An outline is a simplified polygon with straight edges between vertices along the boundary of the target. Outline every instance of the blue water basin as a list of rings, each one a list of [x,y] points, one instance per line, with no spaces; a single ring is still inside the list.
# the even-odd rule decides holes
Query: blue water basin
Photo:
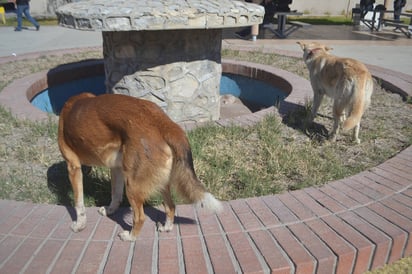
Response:
[[[221,78],[220,89],[220,95],[230,94],[239,98],[249,107],[256,108],[250,110],[254,111],[275,105],[286,97],[286,93],[278,88],[261,81],[235,74],[224,73]],[[51,87],[40,92],[30,101],[32,105],[45,112],[59,114],[64,104],[70,97],[86,91],[99,95],[105,93],[105,77],[102,75],[71,81]]]

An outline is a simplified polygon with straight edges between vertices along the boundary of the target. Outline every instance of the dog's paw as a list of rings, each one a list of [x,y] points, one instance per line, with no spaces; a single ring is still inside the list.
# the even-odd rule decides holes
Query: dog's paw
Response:
[[[103,207],[105,206],[101,207],[98,209],[98,213],[102,215],[103,216],[107,216],[107,212],[105,207]]]
[[[76,222],[76,221],[71,224],[71,230],[76,233],[82,231],[86,226],[86,222]]]
[[[169,232],[173,230],[173,223],[167,222],[166,220],[166,223],[164,225],[159,222],[157,224],[157,230],[160,232]]]
[[[108,216],[113,214],[116,210],[117,209],[111,209],[113,208],[102,206],[104,207],[100,207],[98,210],[98,214],[99,213],[103,216]]]
[[[137,237],[130,235],[132,234],[128,231],[123,231],[118,234],[121,240],[124,241],[135,241]]]

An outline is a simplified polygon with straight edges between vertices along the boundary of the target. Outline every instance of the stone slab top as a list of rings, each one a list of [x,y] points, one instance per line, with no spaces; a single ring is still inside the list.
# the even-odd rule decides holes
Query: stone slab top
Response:
[[[68,4],[61,7],[56,12],[61,26],[82,30],[109,31],[130,31],[155,30],[200,29],[211,29],[249,26],[262,23],[264,14],[264,8],[259,5],[240,1],[226,0],[188,0],[184,1],[176,0],[91,0],[87,1],[81,1]]]

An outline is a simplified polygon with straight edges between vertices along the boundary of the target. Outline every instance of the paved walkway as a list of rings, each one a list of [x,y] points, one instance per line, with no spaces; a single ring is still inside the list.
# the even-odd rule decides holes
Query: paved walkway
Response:
[[[374,34],[365,31],[359,32],[353,32],[351,26],[312,26],[314,27],[299,30],[293,33],[286,39],[273,39],[273,33],[266,31],[261,32],[258,41],[254,42],[236,39],[232,30],[224,30],[224,36],[225,40],[224,45],[241,45],[249,48],[271,50],[285,50],[295,52],[300,54],[300,47],[294,43],[302,39],[309,40],[323,41],[334,48],[334,54],[358,59],[368,64],[379,66],[412,75],[412,56],[411,51],[412,39],[407,39],[404,35],[386,31]],[[28,30],[20,32],[14,32],[12,27],[0,27],[0,57],[9,60],[25,58],[25,54],[29,53],[67,49],[102,46],[102,38],[100,32],[96,32],[82,31],[53,26],[42,26],[40,32]],[[12,56],[13,52],[17,56]]]
[[[147,220],[136,243],[121,242],[116,235],[123,229],[128,229],[131,220],[130,209],[124,208],[111,218],[100,217],[96,208],[87,208],[88,227],[80,233],[72,233],[69,228],[73,215],[73,209],[59,206],[0,200],[0,273],[214,273],[360,273],[412,255],[412,148],[409,147],[381,165],[348,178],[332,182],[320,188],[308,188],[283,194],[224,202],[224,211],[217,215],[210,215],[189,205],[178,205],[175,229],[169,233],[158,233],[155,229],[155,223],[165,215],[157,208],[146,208]],[[373,74],[382,79],[384,84],[391,85],[412,96],[412,75],[402,74],[372,64],[370,68]],[[283,53],[284,49],[272,48],[273,44],[288,44],[282,40],[272,40],[253,42],[228,39],[224,41],[224,47],[244,49],[259,49]],[[411,49],[411,43],[400,38],[391,45],[383,45],[392,49],[387,54],[394,53],[401,42]],[[305,93],[296,93],[289,100],[299,100]],[[244,120],[240,117],[237,122],[249,124],[251,119]],[[412,58],[409,52],[403,59]],[[288,48],[294,44],[292,36]],[[380,42],[371,41],[378,48]],[[286,52],[292,56],[298,52]],[[332,44],[342,45],[334,40]],[[349,42],[345,41],[349,50]]]

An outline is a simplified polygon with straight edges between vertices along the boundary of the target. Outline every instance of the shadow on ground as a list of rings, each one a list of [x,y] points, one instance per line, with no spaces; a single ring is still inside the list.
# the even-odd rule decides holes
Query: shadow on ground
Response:
[[[279,110],[282,117],[282,123],[287,126],[304,134],[312,140],[319,142],[323,142],[327,140],[329,136],[329,133],[325,126],[316,122],[310,122],[309,119],[311,111],[310,107],[307,107],[284,101],[280,110]],[[318,114],[318,116],[323,116],[323,114]],[[329,119],[332,119],[332,117],[325,117]],[[286,108],[289,111],[285,111]]]
[[[74,204],[71,184],[68,178],[68,175],[66,162],[62,161],[54,164],[50,166],[47,172],[47,180],[50,191],[56,195],[58,200],[58,204],[65,206],[68,212],[71,217],[72,221],[76,221],[76,214],[73,205]],[[102,179],[101,176],[96,176],[96,173],[89,167],[84,167],[82,167],[84,192],[85,200],[89,200],[94,201],[94,204],[99,207],[109,205],[111,200],[111,185],[110,180]],[[132,222],[132,211],[127,201],[127,197],[124,197],[120,208],[112,215],[108,217],[116,222],[125,230],[130,230]],[[144,209],[146,216],[156,223],[164,223],[166,216],[164,212],[157,207],[146,205]],[[196,224],[195,220],[188,218],[176,216],[174,223],[177,224]]]
[[[132,226],[132,217],[133,213],[130,207],[120,207],[113,215],[107,216],[112,220],[116,222],[124,230],[131,230]],[[164,224],[166,219],[166,215],[163,211],[156,207],[150,206],[145,206],[144,209],[145,215],[153,221],[154,223],[159,224],[159,223]],[[174,224],[180,224],[178,225],[187,224],[185,225],[197,224],[197,222],[190,218],[178,216],[175,216],[174,220]]]
[[[111,200],[111,192],[110,180],[105,179],[104,176],[98,176],[96,172],[91,172],[91,169],[87,167],[82,167],[83,175],[83,182],[85,202],[86,206],[89,202],[99,206],[101,206],[109,204]],[[72,189],[68,175],[66,162],[62,161],[54,164],[47,169],[47,184],[50,191],[56,195],[58,204],[68,206],[73,205],[73,200]]]

